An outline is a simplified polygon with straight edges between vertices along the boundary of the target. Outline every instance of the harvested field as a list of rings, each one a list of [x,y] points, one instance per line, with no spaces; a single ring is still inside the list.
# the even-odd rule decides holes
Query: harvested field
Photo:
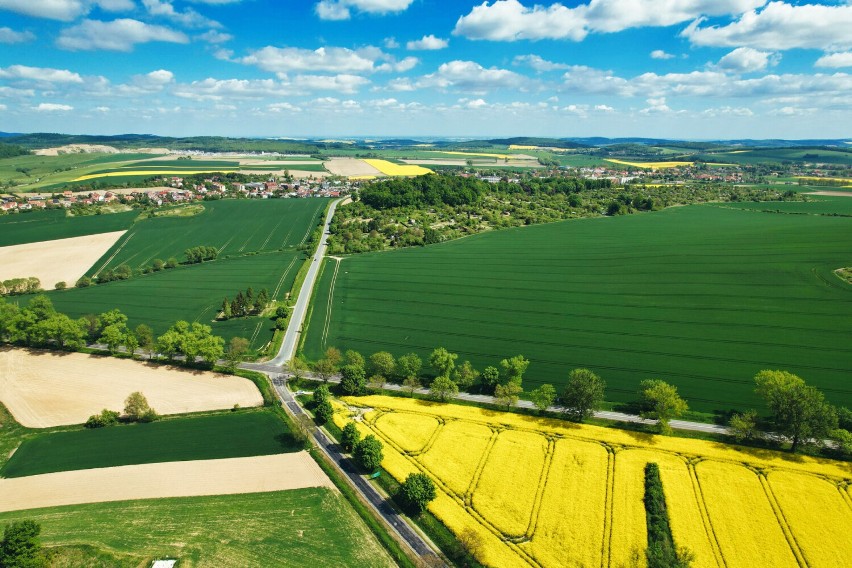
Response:
[[[248,379],[205,372],[149,365],[142,362],[79,354],[16,349],[2,349],[0,353],[0,398],[18,422],[26,427],[37,428],[82,423],[91,415],[104,409],[123,410],[126,397],[132,392],[141,390],[152,407],[161,414],[172,414],[232,408],[236,403],[243,407],[262,405],[262,398],[256,386]]]
[[[333,158],[324,163],[327,170],[335,175],[346,176],[362,176],[367,175],[378,176],[382,174],[379,170],[360,159],[352,158]]]
[[[56,283],[63,281],[71,286],[104,254],[105,254],[126,231],[113,232],[9,246],[0,248],[0,280],[25,277],[38,277],[44,289],[53,289]]]
[[[830,196],[839,197],[852,197],[852,191],[816,191],[814,192],[807,192],[808,195]]]
[[[314,487],[334,488],[332,483],[307,452],[303,452],[243,458],[159,463],[63,472],[0,480],[0,508],[2,512],[46,507],[129,500],[266,492]]]

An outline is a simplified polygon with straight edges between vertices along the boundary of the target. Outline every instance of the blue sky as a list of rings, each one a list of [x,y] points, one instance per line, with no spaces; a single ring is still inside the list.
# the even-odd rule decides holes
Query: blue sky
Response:
[[[301,137],[308,136],[637,136],[689,138],[832,138],[852,135],[852,0],[805,2],[750,0],[587,0],[558,3],[503,0],[480,2],[429,0],[0,0],[0,131],[111,134],[132,132],[179,136],[204,135]]]

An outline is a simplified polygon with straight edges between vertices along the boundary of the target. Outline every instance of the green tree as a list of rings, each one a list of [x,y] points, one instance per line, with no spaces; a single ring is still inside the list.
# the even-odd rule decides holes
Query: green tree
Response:
[[[449,378],[455,366],[455,361],[459,355],[448,352],[448,350],[442,347],[437,347],[432,353],[429,359],[429,363],[436,372],[439,377]]]
[[[231,318],[233,314],[232,315],[231,302],[226,296],[223,301],[221,310],[222,314],[221,319],[227,320]]]
[[[314,406],[318,406],[331,400],[331,395],[329,387],[326,385],[321,385],[314,389],[312,396],[312,401]]]
[[[356,444],[354,451],[354,456],[357,462],[367,471],[376,471],[379,467],[383,459],[383,445],[374,435],[370,434]]]
[[[32,520],[25,520],[6,524],[3,538],[0,542],[0,565],[4,568],[39,568],[47,566],[47,561],[41,549],[41,544],[38,538],[41,528],[39,524]]]
[[[813,440],[820,444],[838,425],[837,413],[824,399],[824,395],[814,387],[805,384],[804,379],[785,371],[763,370],[755,376],[756,391],[766,402],[772,414],[773,429],[792,440],[791,452],[796,452],[800,444]]]
[[[343,356],[339,349],[332,347],[328,347],[325,352],[325,358],[331,363],[335,370],[339,367],[342,361]]]
[[[453,380],[458,385],[461,390],[465,390],[471,387],[478,379],[480,375],[479,371],[477,371],[469,361],[464,361],[461,365],[456,368],[453,374]]]
[[[502,406],[505,406],[507,410],[517,404],[520,395],[523,391],[521,385],[516,382],[509,382],[506,384],[500,384],[496,385],[494,395],[495,403]]]
[[[343,427],[341,434],[341,444],[345,452],[352,452],[359,442],[361,438],[361,435],[355,423],[350,421]]]
[[[504,359],[499,363],[503,370],[503,383],[516,383],[521,386],[522,382],[523,376],[528,367],[530,362],[521,355],[519,355],[506,359]]]
[[[133,421],[138,421],[145,415],[152,410],[145,396],[141,392],[137,391],[130,394],[125,401],[124,413],[128,420]]]
[[[551,384],[544,384],[530,392],[530,399],[539,411],[545,411],[553,404],[556,398],[556,390]]]
[[[731,418],[729,422],[729,429],[733,438],[738,442],[745,440],[750,440],[758,436],[758,432],[756,422],[758,413],[754,410],[749,410],[743,413],[735,413]]]
[[[93,285],[92,279],[86,276],[82,276],[75,282],[75,287],[80,288],[85,288]]]
[[[422,360],[416,353],[409,353],[400,356],[397,360],[397,374],[403,379],[414,377],[415,378],[419,376],[422,368]]]
[[[658,379],[647,379],[640,383],[641,404],[643,409],[640,414],[644,418],[654,419],[658,420],[661,433],[668,435],[671,431],[669,421],[682,415],[688,408],[687,402],[680,397],[675,386]]]
[[[154,259],[152,262],[152,267],[153,271],[157,272],[163,270],[165,266],[165,264],[163,260],[159,259]]]
[[[327,358],[322,358],[313,365],[313,370],[323,382],[327,382],[329,378],[334,375],[337,369],[331,360]]]
[[[151,357],[155,346],[154,336],[152,328],[145,324],[140,324],[135,329],[135,335],[138,340],[140,348],[146,353],[147,353],[149,358]]]
[[[370,370],[373,375],[379,375],[385,379],[389,379],[394,375],[396,364],[394,357],[391,353],[384,351],[379,351],[370,356]]]
[[[458,387],[451,379],[445,376],[438,376],[432,383],[430,387],[430,394],[439,401],[444,402],[456,396],[459,392]]]
[[[364,368],[360,366],[350,364],[344,366],[341,370],[341,387],[346,394],[355,395],[363,392],[366,384],[366,374]]]
[[[492,366],[487,366],[483,371],[481,376],[481,380],[483,385],[488,391],[493,392],[495,388],[499,381],[499,371],[496,367]]]
[[[114,355],[118,352],[119,347],[125,344],[127,333],[129,331],[125,323],[118,323],[105,326],[101,332],[100,341],[106,345],[110,353]]]
[[[331,421],[333,416],[333,407],[329,401],[325,401],[315,407],[314,412],[316,419],[317,423],[321,425],[325,424]]]
[[[232,372],[236,369],[237,365],[245,359],[249,351],[249,342],[247,339],[240,337],[232,337],[229,343],[226,354],[226,358],[229,368]]]
[[[571,371],[568,380],[561,396],[566,415],[572,420],[579,422],[592,416],[595,408],[599,406],[604,399],[605,383],[598,375],[588,369],[580,368]]]
[[[359,352],[349,349],[344,354],[344,365],[351,366],[349,365],[354,365],[362,368],[366,368],[366,362],[363,356]]]
[[[400,492],[404,507],[414,514],[420,514],[427,508],[428,504],[436,498],[436,488],[431,478],[427,475],[423,473],[410,473],[400,488]]]
[[[403,385],[403,389],[409,393],[409,396],[413,396],[414,392],[418,389],[422,387],[420,379],[416,376],[409,376],[404,379],[402,385]]]
[[[171,257],[166,261],[165,268],[168,269],[172,269],[177,267],[178,266],[178,262],[176,258],[175,257]]]

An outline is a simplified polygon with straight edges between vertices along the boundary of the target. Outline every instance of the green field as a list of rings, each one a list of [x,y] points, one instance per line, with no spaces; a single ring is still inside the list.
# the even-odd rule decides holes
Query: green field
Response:
[[[54,209],[0,216],[0,246],[6,246],[66,238],[123,230],[128,229],[138,215],[136,211],[108,214],[68,217],[64,209]]]
[[[693,409],[707,413],[761,406],[753,391],[753,375],[763,369],[787,369],[823,390],[831,402],[852,406],[852,348],[852,289],[831,272],[851,263],[852,219],[845,217],[771,214],[706,205],[674,208],[654,213],[563,222],[484,234],[428,247],[358,255],[341,261],[329,314],[325,310],[331,278],[328,266],[321,280],[303,349],[308,358],[318,359],[326,345],[370,353],[385,349],[397,355],[413,350],[425,358],[435,346],[444,346],[481,368],[520,353],[532,361],[523,383],[527,391],[545,382],[561,388],[571,368],[588,367],[600,373],[608,383],[608,399],[620,402],[634,401],[640,380],[658,377],[676,384]]]
[[[196,321],[212,326],[214,333],[227,339],[237,336],[252,340],[252,347],[260,347],[271,338],[273,323],[269,318],[257,317],[237,318],[225,321],[213,321],[221,306],[224,297],[234,298],[239,291],[251,286],[257,293],[263,288],[267,288],[273,299],[280,299],[288,292],[305,257],[302,252],[290,251],[252,255],[183,267],[86,288],[79,288],[50,292],[49,296],[57,309],[74,317],[92,313],[97,314],[117,307],[126,314],[132,327],[145,323],[154,329],[155,334],[161,334],[177,320]]]
[[[0,476],[8,478],[63,471],[161,462],[218,459],[274,454],[301,450],[301,446],[292,438],[284,422],[269,409],[203,416],[190,416],[163,420],[148,424],[134,424],[95,429],[87,429],[43,434],[24,441],[0,472]]]
[[[34,155],[13,157],[0,160],[0,182],[10,182],[15,186],[12,190],[18,192],[34,192],[50,187],[56,187],[76,178],[108,167],[112,164],[131,161],[136,161],[142,158],[149,158],[151,154],[69,154],[57,156],[38,156]]]
[[[128,501],[40,509],[0,514],[0,524],[31,518],[42,525],[40,541],[47,547],[75,547],[71,550],[60,550],[59,559],[67,558],[65,566],[100,566],[136,568],[150,565],[152,560],[160,558],[178,558],[181,568],[208,566],[227,568],[286,566],[390,567],[393,563],[373,536],[340,495],[327,489],[311,488],[290,491],[202,497]],[[90,558],[102,556],[101,563],[90,564]],[[81,545],[91,545],[80,554]]]
[[[730,207],[747,210],[760,211],[775,211],[783,213],[821,215],[852,215],[852,193],[848,196],[809,196],[810,201],[806,202],[791,201],[787,202],[749,202],[725,204],[725,207]]]
[[[132,268],[145,268],[156,258],[166,261],[170,256],[184,261],[183,251],[194,246],[215,246],[219,251],[220,257],[233,256],[260,251],[273,251],[296,247],[305,242],[311,231],[321,220],[322,214],[328,203],[328,199],[273,199],[269,200],[225,200],[204,202],[204,213],[188,217],[165,217],[140,220],[90,270],[90,275],[107,268],[114,268],[121,264],[127,264]]]
[[[691,157],[695,159],[742,164],[746,165],[755,164],[777,164],[781,162],[806,163],[826,163],[852,166],[852,151],[835,150],[824,148],[756,148],[742,151],[733,151],[712,152],[704,154],[699,153]]]

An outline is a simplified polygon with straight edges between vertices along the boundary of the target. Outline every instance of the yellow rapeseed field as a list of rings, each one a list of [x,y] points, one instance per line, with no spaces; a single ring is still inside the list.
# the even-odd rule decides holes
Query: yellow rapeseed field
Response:
[[[231,169],[203,170],[183,170],[165,169],[161,170],[151,169],[146,170],[129,170],[101,173],[96,173],[81,176],[71,181],[77,182],[108,177],[141,176],[152,176],[163,175],[176,176],[215,173],[232,173],[237,170]]]
[[[378,170],[383,174],[389,176],[417,176],[435,173],[431,170],[422,166],[412,165],[399,165],[385,160],[377,159],[363,159],[364,162]]]
[[[425,472],[435,480],[439,495],[428,509],[457,535],[461,535],[482,563],[494,567],[644,566],[647,537],[643,499],[645,463],[658,462],[676,545],[688,548],[695,555],[694,568],[730,568],[758,566],[823,568],[845,565],[852,556],[852,506],[852,468],[851,464],[698,440],[670,438],[462,406],[391,397],[373,396],[347,399],[336,406],[335,423],[341,426],[353,418],[363,434],[374,433],[385,445],[383,467],[400,482],[412,472]]]
[[[680,167],[685,166],[691,166],[695,162],[679,161],[642,162],[632,162],[613,159],[605,159],[604,161],[617,164],[649,169],[663,169]]]

